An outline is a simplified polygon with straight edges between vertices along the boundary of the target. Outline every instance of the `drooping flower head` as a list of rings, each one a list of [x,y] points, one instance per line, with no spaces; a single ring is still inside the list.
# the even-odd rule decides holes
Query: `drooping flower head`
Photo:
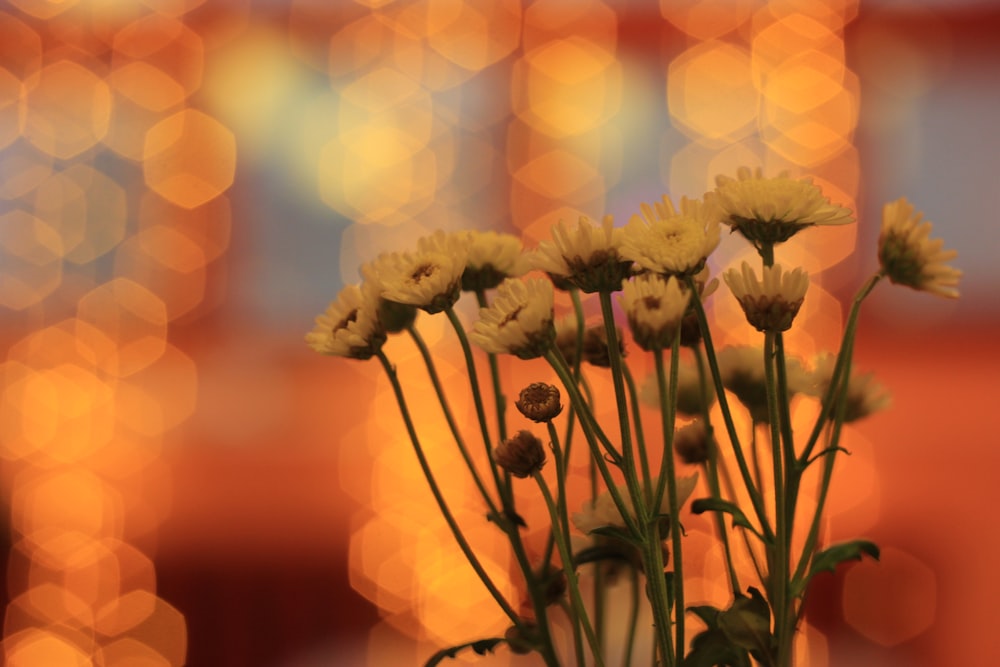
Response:
[[[638,276],[623,283],[623,293],[620,299],[636,344],[641,348],[648,351],[671,347],[687,308],[690,297],[690,293],[680,285],[676,277],[665,279],[659,275],[650,273]]]
[[[745,260],[739,269],[730,269],[724,273],[723,278],[740,304],[750,324],[762,332],[781,332],[789,329],[803,302],[809,283],[808,274],[800,268],[784,273],[780,265],[765,266],[762,270],[762,277],[758,280],[757,275]]]
[[[957,298],[959,294],[957,287],[962,272],[945,263],[957,257],[956,250],[943,250],[943,240],[929,238],[933,224],[922,220],[923,214],[918,212],[904,197],[884,205],[881,232],[878,244],[878,256],[883,272],[893,283],[905,285],[914,289],[950,298]]]
[[[681,460],[688,464],[697,464],[704,463],[709,460],[711,451],[714,445],[702,419],[696,419],[675,431],[673,444],[674,449]]]
[[[582,360],[594,366],[602,368],[610,368],[611,362],[606,328],[603,322],[595,324],[586,325],[584,331],[581,350],[579,356]],[[573,366],[577,364],[578,353],[577,346],[577,318],[573,315],[569,315],[556,320],[556,344],[568,365]],[[616,327],[619,355],[624,357],[626,353],[621,327]]]
[[[870,373],[856,374],[852,372],[848,381],[844,418],[844,422],[853,422],[890,406],[891,397],[887,389],[875,380],[874,375]],[[836,363],[836,357],[829,353],[822,353],[816,357],[813,363],[814,369],[811,375],[812,388],[807,392],[822,398],[829,389]]]
[[[498,466],[518,478],[527,478],[542,468],[546,460],[544,448],[541,440],[527,430],[521,430],[513,436],[501,442],[494,450],[494,458]]]
[[[722,381],[725,388],[734,394],[747,409],[755,423],[769,423],[769,418],[766,385],[762,348],[750,346],[731,346],[722,349],[716,354]],[[798,393],[808,393],[810,386],[809,376],[798,359],[794,357],[786,357],[787,384],[789,396]]]
[[[529,270],[527,257],[523,252],[523,245],[520,239],[514,235],[493,231],[465,230],[453,233],[457,236],[456,244],[461,245],[466,255],[466,265],[462,277],[462,290],[473,292],[496,288],[505,278],[521,276]]]
[[[313,349],[321,354],[359,359],[368,359],[379,351],[387,337],[378,316],[379,299],[376,287],[368,282],[361,285],[349,285],[343,288],[335,301],[331,302],[323,313],[316,317],[314,327],[305,337],[307,344]]]
[[[433,244],[418,242],[418,250],[414,252],[398,252],[382,254],[362,270],[364,275],[369,276],[380,286],[381,295],[384,299],[417,307],[431,314],[439,312],[453,305],[459,297],[462,277],[465,268],[466,256],[460,244],[448,242],[442,241],[449,250],[445,251],[433,248]]]
[[[551,282],[542,278],[524,279],[507,279],[501,282],[491,306],[480,309],[480,317],[469,336],[471,340],[487,352],[499,354],[508,353],[523,359],[529,359],[543,356],[554,340],[553,309],[554,294]]]
[[[706,378],[704,392],[699,371],[695,363],[686,357],[681,355],[677,370],[678,377],[676,407],[679,414],[690,416],[700,416],[712,406],[717,398],[710,376]],[[650,373],[645,377],[639,391],[639,399],[642,403],[659,408],[661,399],[659,391],[658,379],[655,373]]]
[[[681,277],[696,274],[702,269],[708,256],[718,246],[720,239],[720,225],[715,207],[709,203],[682,198],[679,212],[675,209],[669,198],[665,196],[654,207],[644,202],[641,206],[641,215],[634,215],[624,229],[621,253],[623,257],[633,261],[636,268],[667,276],[671,275]]]
[[[621,515],[609,491],[604,491],[593,500],[585,503],[580,512],[572,514],[572,523],[582,532],[586,534],[598,528],[606,526],[625,527],[625,520]],[[693,492],[698,480],[698,473],[689,476],[677,478],[677,490],[678,506],[682,506]],[[634,516],[635,510],[626,484],[618,487],[627,508]],[[658,514],[669,514],[669,501],[668,494],[664,493]]]
[[[567,281],[587,293],[602,291],[612,292],[620,289],[621,282],[629,273],[631,262],[621,255],[622,229],[613,227],[613,219],[610,215],[605,217],[600,225],[596,225],[585,217],[581,217],[575,228],[571,229],[561,220],[552,229],[553,240],[541,242],[532,256],[532,266],[548,273],[556,281]]]
[[[851,211],[831,202],[809,178],[795,180],[783,172],[774,178],[765,178],[760,167],[755,171],[741,166],[735,179],[724,175],[716,176],[717,187],[714,193],[714,201],[721,209],[722,222],[741,234],[755,245],[769,245],[785,241],[803,228],[814,225],[834,225],[845,224],[855,221]]]

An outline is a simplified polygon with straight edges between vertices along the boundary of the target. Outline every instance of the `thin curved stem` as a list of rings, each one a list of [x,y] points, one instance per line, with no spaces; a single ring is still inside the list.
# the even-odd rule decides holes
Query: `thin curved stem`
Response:
[[[514,625],[521,626],[519,617],[494,584],[471,548],[453,515],[438,485],[422,448],[406,403],[405,398],[394,367],[381,349],[377,355],[390,381],[408,433],[422,471],[433,495],[440,511],[464,555],[489,592]]]

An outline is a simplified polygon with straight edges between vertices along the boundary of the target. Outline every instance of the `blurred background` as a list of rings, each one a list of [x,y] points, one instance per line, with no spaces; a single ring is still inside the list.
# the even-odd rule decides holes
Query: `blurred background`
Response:
[[[995,567],[1000,365],[995,343],[1000,327],[999,211],[1000,6],[988,0],[660,0],[5,0],[0,7],[0,435],[6,606],[3,647],[9,665],[275,666],[420,665],[439,647],[504,632],[502,619],[466,573],[414,463],[387,381],[374,364],[319,357],[301,341],[316,316],[377,252],[405,248],[433,229],[507,230],[533,246],[556,220],[612,213],[619,223],[662,195],[699,197],[741,164],[813,178],[830,198],[856,211],[858,224],[802,234],[782,249],[781,261],[806,266],[814,280],[792,347],[805,357],[836,344],[852,291],[873,271],[882,204],[905,195],[925,212],[965,273],[958,302],[881,284],[865,308],[855,357],[891,391],[895,405],[851,430],[827,537],[866,536],[883,546],[883,562],[853,564],[817,582],[808,613],[810,665],[988,665],[1000,661],[992,626],[1000,578]],[[463,483],[448,490],[492,568],[503,573],[508,563]],[[725,294],[711,305],[724,344],[752,338]],[[439,321],[420,325],[453,382],[462,378]],[[712,261],[715,272],[744,257],[746,248],[729,236]],[[406,371],[414,351],[391,341],[395,361]],[[478,664],[506,665],[510,656],[503,650]],[[508,377],[531,382],[518,366]]]

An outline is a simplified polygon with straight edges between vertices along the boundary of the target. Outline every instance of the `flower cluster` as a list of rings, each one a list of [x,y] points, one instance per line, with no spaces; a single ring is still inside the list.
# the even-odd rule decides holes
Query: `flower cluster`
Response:
[[[871,375],[853,372],[852,355],[860,304],[881,279],[945,297],[956,297],[961,272],[948,264],[956,255],[930,236],[931,226],[904,198],[885,205],[877,253],[879,268],[853,300],[839,351],[804,363],[785,349],[784,333],[801,324],[800,310],[811,285],[807,272],[775,261],[782,243],[805,228],[852,223],[852,211],[829,200],[812,180],[742,168],[700,198],[645,202],[623,227],[609,217],[554,225],[551,238],[526,251],[518,237],[491,231],[435,232],[418,240],[411,251],[384,253],[361,267],[361,282],[344,287],[306,335],[308,345],[321,354],[359,359],[379,358],[389,378],[420,467],[459,547],[511,626],[501,637],[465,644],[478,652],[503,642],[516,654],[537,653],[548,667],[562,664],[550,626],[566,622],[579,665],[604,652],[596,610],[603,600],[602,577],[610,560],[647,578],[634,602],[647,601],[655,634],[655,662],[666,666],[758,663],[789,667],[802,599],[815,573],[864,554],[877,557],[877,546],[862,540],[820,549],[818,534],[843,426],[888,407],[890,395]],[[490,522],[508,540],[520,571],[512,581],[528,594],[513,606],[484,568],[438,483],[438,472],[427,457],[397,369],[387,358],[387,336],[405,331],[415,341],[427,370],[414,383],[422,393],[429,377],[462,463]],[[701,512],[713,513],[734,601],[729,608],[687,607],[684,576],[686,524]],[[416,319],[445,313],[465,358],[464,398],[470,392],[485,456],[472,453],[447,397],[456,388],[443,386]],[[715,348],[707,302],[721,282],[711,274],[724,225],[750,243],[761,261],[725,268],[720,277],[740,306],[758,341]],[[504,382],[516,361],[548,376],[523,387],[509,411]],[[812,429],[792,429],[793,400],[818,401],[821,408]],[[815,463],[822,468],[815,504],[799,506],[803,475]],[[579,432],[591,480],[584,494],[571,481],[582,455],[568,446]],[[684,619],[692,608],[710,626],[695,638],[686,637]],[[596,405],[613,390],[617,421],[609,429]],[[529,498],[543,506],[549,522],[542,531],[524,529],[542,513],[522,510]],[[491,383],[480,383],[475,349],[486,355]],[[638,389],[630,367],[641,366],[644,354],[651,369]],[[600,322],[580,297],[595,292],[600,303]],[[475,295],[477,311],[455,307],[469,291]],[[593,603],[581,594],[583,577],[592,577]],[[746,414],[752,426],[748,443],[737,414]],[[642,428],[651,409],[658,413],[656,429]],[[631,345],[640,350],[638,364],[625,356]],[[512,416],[543,434],[508,424]],[[721,628],[729,624],[748,635],[735,637]],[[491,396],[496,410],[490,416],[483,395]],[[550,614],[549,606],[569,608],[568,614]],[[437,654],[453,656],[461,646]]]

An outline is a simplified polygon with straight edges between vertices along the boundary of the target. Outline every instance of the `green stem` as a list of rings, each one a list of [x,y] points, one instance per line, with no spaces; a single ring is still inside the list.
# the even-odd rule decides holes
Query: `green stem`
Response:
[[[381,349],[377,355],[389,379],[406,428],[423,473],[440,511],[464,555],[491,595],[512,623],[520,627],[522,622],[492,581],[475,555],[450,510],[437,483],[420,443],[395,369]]]
[[[488,427],[475,364],[466,334],[453,308],[449,305],[445,312],[459,340],[463,353],[469,378],[474,404],[492,475],[505,512],[510,508],[509,487],[501,479],[494,459],[493,448],[496,443],[492,442]]]
[[[688,289],[692,292],[691,303],[697,316],[710,369],[727,432],[745,488],[749,496],[757,518],[761,526],[761,531],[768,540],[773,540],[774,534],[769,523],[760,491],[754,484],[743,453],[732,417],[732,412],[729,406],[714,350],[706,314],[700,299],[700,295],[692,277],[686,278]]]
[[[652,488],[652,478],[641,419],[640,406],[636,384],[628,364],[622,364],[624,375],[629,395],[629,400],[632,410],[633,420],[636,437],[636,441],[643,478],[643,487],[648,494]],[[647,497],[647,501],[652,500]]]
[[[685,609],[681,529],[679,518],[680,507],[677,492],[676,470],[673,451],[673,436],[674,432],[679,359],[679,335],[675,335],[671,351],[671,364],[669,386],[667,381],[662,350],[658,349],[654,352],[664,439],[663,458],[653,506],[654,517],[658,514],[665,485],[667,493],[674,574],[673,581],[675,612],[675,642],[678,664],[683,659],[685,647]]]
[[[428,348],[415,326],[411,325],[406,328],[418,349],[424,362],[450,431],[464,461],[470,472],[477,487],[490,510],[495,515],[499,514],[497,508],[485,486],[471,457],[446,398],[445,393]]]
[[[632,536],[641,539],[642,535],[631,511],[625,503],[607,465],[605,458],[605,453],[597,441],[595,430],[596,420],[581,395],[564,361],[555,349],[550,349],[544,356],[559,377],[581,417],[581,423],[585,437],[591,450],[591,459],[595,462],[611,496],[624,521],[629,532]],[[610,451],[606,454],[613,457],[617,452]],[[621,460],[621,455],[617,455],[617,460]]]
[[[626,642],[625,648],[624,659],[621,665],[628,666],[632,665],[632,656],[634,648],[640,605],[639,582],[639,573],[637,569],[633,567],[631,569],[631,603],[629,612],[629,616],[625,638]]]
[[[774,509],[776,536],[768,579],[774,617],[774,633],[778,643],[778,665],[785,666],[790,664],[791,637],[787,626],[789,615],[789,580],[790,528],[787,523],[784,465],[779,419],[778,393],[775,375],[775,333],[768,330],[765,334],[764,357],[765,384],[767,396],[773,471]]]
[[[855,338],[861,305],[864,300],[871,292],[883,276],[881,273],[875,273],[859,290],[852,302],[844,335],[831,379],[823,398],[821,410],[809,439],[799,459],[799,465],[803,467],[809,459],[813,449],[823,430],[827,420],[831,418],[835,405],[835,400],[841,377],[844,373],[844,368],[850,358],[849,345],[853,350],[853,342]]]
[[[710,490],[713,498],[722,499],[719,475],[718,447],[714,437],[714,430],[711,422],[710,411],[709,393],[704,358],[699,345],[693,348],[698,373],[701,396],[702,418],[705,427],[707,448],[707,458],[704,467]],[[716,512],[714,517],[717,531],[724,548],[732,595],[740,594],[741,590],[733,561],[732,550],[723,514]]]
[[[569,520],[566,484],[568,460],[560,448],[557,430],[550,419],[546,424],[556,465],[558,522],[552,522],[552,535],[559,531],[566,544],[570,544],[570,524]],[[572,619],[572,627],[574,638],[574,642],[577,646],[581,646],[581,638],[580,619],[574,615]],[[582,665],[583,661],[582,651],[578,651],[577,661]]]
[[[567,542],[564,538],[562,531],[555,531],[557,544],[567,580],[572,606],[583,627],[584,633],[587,639],[595,661],[595,667],[603,667],[601,648],[590,622],[580,592],[573,559]],[[533,476],[541,491],[550,514],[550,518],[553,525],[558,525],[559,521],[557,508],[547,484],[540,473],[536,471]]]
[[[505,417],[506,411],[506,399],[503,393],[500,379],[497,355],[494,353],[487,353],[488,363],[490,370],[495,403],[495,408],[497,417],[499,440],[502,441],[507,438],[506,421]],[[488,304],[484,290],[476,290],[477,301],[480,308],[487,308]]]

